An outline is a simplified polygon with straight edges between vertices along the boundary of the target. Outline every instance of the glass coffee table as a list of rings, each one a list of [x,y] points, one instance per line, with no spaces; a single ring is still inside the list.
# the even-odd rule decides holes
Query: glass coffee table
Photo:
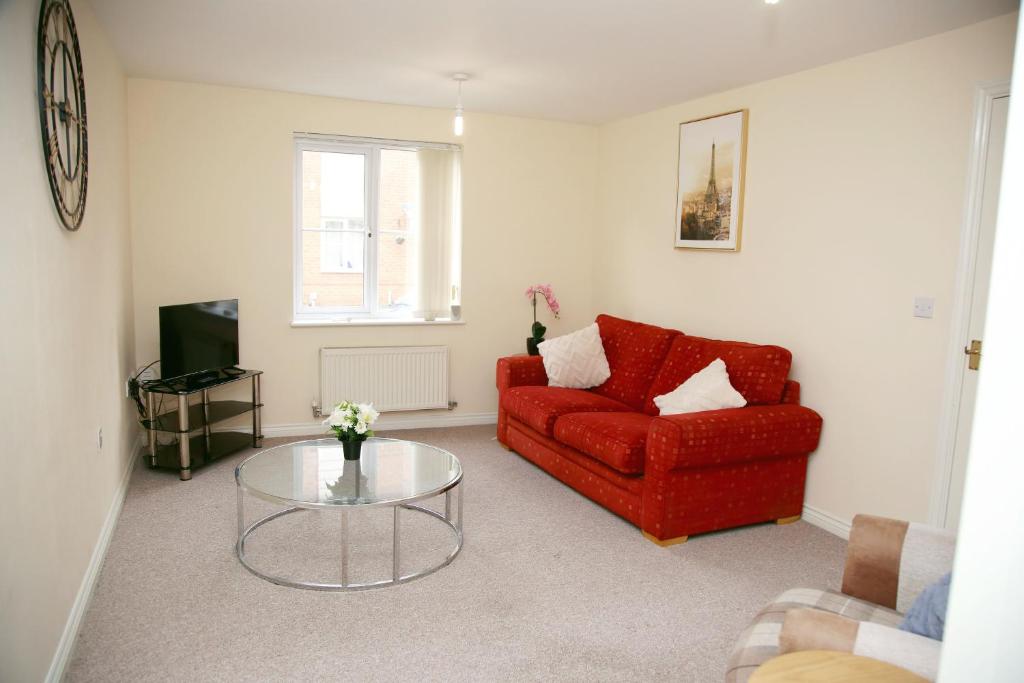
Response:
[[[236,550],[240,562],[255,575],[279,585],[318,590],[343,591],[367,589],[403,583],[428,575],[450,564],[462,549],[463,470],[458,459],[447,451],[421,443],[394,439],[370,438],[363,443],[359,460],[345,461],[340,441],[334,438],[303,441],[270,448],[248,458],[236,467],[238,534]],[[246,554],[246,541],[256,529],[292,513],[304,510],[340,514],[340,581],[336,583],[298,580],[261,571]],[[349,581],[349,516],[352,511],[385,506],[393,508],[392,548],[392,569],[390,577],[375,581],[357,583]],[[453,547],[442,562],[405,575],[400,572],[400,517],[402,509],[425,514],[447,526],[453,536]],[[246,525],[244,511],[245,494],[286,507]],[[415,504],[444,494],[444,513]],[[458,489],[456,514],[453,515],[453,492]]]

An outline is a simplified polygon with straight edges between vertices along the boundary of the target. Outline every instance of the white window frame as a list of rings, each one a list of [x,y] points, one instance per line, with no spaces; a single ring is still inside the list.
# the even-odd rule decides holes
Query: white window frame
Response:
[[[364,254],[363,265],[358,269],[333,264],[329,262],[329,253],[326,248],[328,246],[324,240],[323,235],[361,234],[365,237],[366,229],[356,229],[345,226],[338,229],[329,229],[326,224],[336,222],[344,222],[348,219],[337,217],[329,217],[321,216],[320,269],[321,273],[355,273],[364,274],[366,269],[365,256],[366,246],[365,241],[363,250]],[[310,229],[303,228],[303,232],[310,232]]]
[[[426,148],[462,151],[462,146],[452,144],[302,133],[294,133],[293,251],[293,322],[347,321],[379,318],[391,320],[409,318],[409,312],[388,310],[379,306],[377,300],[378,278],[378,201],[380,177],[380,155],[382,150],[416,151]],[[364,169],[364,196],[366,242],[364,250],[363,289],[363,302],[361,306],[349,307],[311,307],[305,304],[302,294],[303,250],[303,232],[316,231],[302,227],[303,176],[303,151],[362,155],[366,157]]]
[[[329,318],[357,314],[369,315],[371,300],[371,278],[375,280],[375,272],[371,274],[369,267],[374,249],[370,242],[376,223],[376,184],[373,180],[376,176],[376,166],[371,151],[361,146],[339,144],[326,141],[319,141],[296,138],[294,155],[295,159],[294,182],[295,187],[293,236],[294,242],[293,282],[294,316],[296,320],[302,319]],[[352,154],[364,157],[364,205],[366,242],[364,250],[363,279],[363,301],[361,306],[345,307],[311,307],[304,302],[302,293],[303,255],[303,236],[305,232],[327,232],[321,228],[304,228],[303,223],[303,152],[322,152]]]

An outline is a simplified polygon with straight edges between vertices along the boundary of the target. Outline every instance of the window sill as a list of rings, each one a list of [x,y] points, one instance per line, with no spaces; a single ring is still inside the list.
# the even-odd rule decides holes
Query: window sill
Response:
[[[315,327],[345,327],[368,326],[394,327],[407,326],[439,326],[464,325],[466,320],[437,319],[433,320],[402,318],[360,318],[314,319],[309,318],[305,319],[293,319],[290,326],[294,328]]]

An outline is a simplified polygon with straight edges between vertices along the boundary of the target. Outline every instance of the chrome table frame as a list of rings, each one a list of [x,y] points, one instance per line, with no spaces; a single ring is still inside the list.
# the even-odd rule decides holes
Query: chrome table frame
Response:
[[[363,504],[330,504],[308,503],[282,498],[247,486],[241,482],[240,473],[245,463],[268,452],[263,451],[247,458],[235,468],[237,501],[238,537],[235,547],[238,559],[245,568],[258,577],[279,585],[297,588],[326,591],[357,591],[406,583],[431,574],[450,564],[461,551],[464,539],[463,530],[464,473],[460,470],[459,476],[440,488],[407,498]],[[295,580],[263,572],[252,565],[245,553],[246,539],[259,527],[281,517],[301,510],[336,510],[340,511],[341,552],[340,583],[310,582]],[[383,507],[393,507],[392,574],[390,579],[361,583],[349,582],[349,514],[352,509]],[[402,508],[423,513],[442,522],[453,532],[455,545],[444,560],[425,569],[403,575],[400,571],[400,512]],[[244,496],[246,492],[265,501],[289,506],[265,516],[246,526],[244,512]],[[437,497],[442,493],[446,497],[444,514],[413,503]],[[452,516],[452,496],[457,487],[457,518]],[[381,441],[400,441],[402,440],[377,438]],[[302,442],[284,444],[290,447]]]

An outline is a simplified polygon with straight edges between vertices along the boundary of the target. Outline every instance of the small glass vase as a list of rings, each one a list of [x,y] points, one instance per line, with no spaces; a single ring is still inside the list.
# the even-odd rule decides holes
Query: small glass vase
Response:
[[[359,460],[361,453],[362,441],[342,441],[342,445],[344,457],[345,460]]]

